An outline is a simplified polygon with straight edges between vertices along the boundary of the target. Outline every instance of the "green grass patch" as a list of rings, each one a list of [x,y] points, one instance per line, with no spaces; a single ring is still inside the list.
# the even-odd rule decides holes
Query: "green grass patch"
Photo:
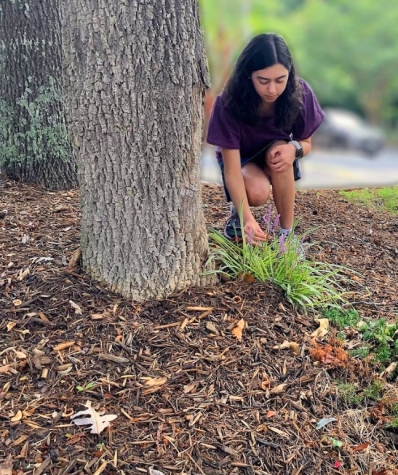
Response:
[[[364,359],[371,355],[372,357],[370,362],[377,363],[381,363],[383,367],[387,367],[391,363],[398,362],[398,319],[393,323],[388,323],[386,319],[372,320],[360,321],[360,317],[354,309],[346,310],[339,308],[325,308],[322,312],[325,317],[335,326],[340,330],[338,338],[344,341],[340,334],[350,328],[357,330],[362,336],[363,346],[350,351],[351,357],[357,357]],[[393,375],[398,376],[398,369],[396,369]]]
[[[323,315],[333,324],[340,330],[349,327],[355,327],[360,320],[359,316],[357,311],[353,309],[347,310],[343,310],[335,307],[331,307],[324,310]]]
[[[398,214],[398,186],[392,186],[394,187],[376,188],[371,189],[367,188],[350,191],[340,191],[340,194],[346,198],[349,202],[366,206],[370,208],[376,208],[388,211],[392,214]]]
[[[239,243],[232,242],[219,232],[213,229],[210,233],[210,257],[207,264],[215,261],[218,269],[205,272],[208,273],[224,273],[235,279],[242,278],[248,281],[257,281],[274,283],[284,290],[286,298],[295,308],[299,307],[305,311],[310,308],[322,308],[333,305],[337,306],[345,302],[343,296],[342,282],[347,279],[340,272],[344,267],[319,262],[305,258],[305,251],[310,245],[304,242],[308,232],[302,235],[295,235],[293,231],[287,238],[278,236],[274,231],[277,226],[278,216],[272,223],[271,218],[271,208],[264,218],[265,226],[265,233],[271,238],[267,241],[257,245],[243,235],[243,240]],[[241,227],[243,230],[243,223],[241,217]]]
[[[338,382],[337,385],[339,395],[341,399],[348,403],[358,405],[362,402],[365,398],[377,401],[382,397],[383,390],[383,386],[381,382],[377,380],[375,380],[368,386],[362,389],[355,384]]]
[[[376,401],[380,399],[382,395],[383,387],[382,383],[380,381],[376,380],[375,379],[370,386],[364,389],[364,396],[368,398]]]
[[[341,383],[337,383],[338,393],[340,397],[344,402],[352,404],[359,405],[362,401],[364,399],[363,394],[360,394],[360,390],[355,384],[347,383],[343,383],[339,382]]]

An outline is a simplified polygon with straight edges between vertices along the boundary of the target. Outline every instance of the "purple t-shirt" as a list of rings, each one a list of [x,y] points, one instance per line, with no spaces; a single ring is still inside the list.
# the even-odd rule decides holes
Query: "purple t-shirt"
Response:
[[[282,139],[288,140],[292,138],[296,140],[306,139],[312,136],[315,131],[319,128],[324,118],[324,114],[311,88],[301,77],[299,80],[302,86],[303,94],[303,106],[290,131],[283,130],[275,126],[273,117],[262,117],[260,122],[254,125],[250,125],[236,119],[223,105],[221,95],[217,96],[213,106],[208,128],[207,143],[218,146],[216,153],[218,161],[222,161],[221,148],[234,149],[239,149],[242,157],[250,156],[273,140]]]

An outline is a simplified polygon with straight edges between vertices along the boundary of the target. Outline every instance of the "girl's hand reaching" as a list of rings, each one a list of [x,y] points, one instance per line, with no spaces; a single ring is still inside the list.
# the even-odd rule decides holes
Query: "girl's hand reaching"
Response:
[[[283,144],[279,144],[274,147],[268,152],[267,157],[267,163],[269,167],[273,170],[277,172],[283,172],[289,169],[292,165],[296,157],[296,147],[292,144],[285,143]]]
[[[266,235],[257,222],[252,215],[251,217],[246,220],[244,220],[244,231],[246,238],[246,239],[255,244],[257,240],[258,241],[266,241]]]

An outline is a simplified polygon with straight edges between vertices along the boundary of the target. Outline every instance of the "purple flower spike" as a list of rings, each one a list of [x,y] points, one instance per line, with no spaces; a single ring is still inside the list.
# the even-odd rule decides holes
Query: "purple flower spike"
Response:
[[[279,223],[280,215],[278,214],[275,218],[274,222],[270,225],[270,229],[269,231],[271,235],[276,229]]]
[[[279,238],[280,250],[278,254],[278,258],[279,257],[286,252],[286,247],[285,243],[286,239],[286,234],[281,234],[281,236]]]
[[[270,224],[270,220],[272,211],[272,207],[271,203],[268,207],[268,209],[266,215],[264,215],[263,219],[264,221],[265,227],[267,230]]]
[[[250,244],[253,242],[253,229],[250,229],[247,237],[247,243]]]

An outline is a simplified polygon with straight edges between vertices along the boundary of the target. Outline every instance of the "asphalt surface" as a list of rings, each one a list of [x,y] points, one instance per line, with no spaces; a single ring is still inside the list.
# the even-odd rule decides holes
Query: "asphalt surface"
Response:
[[[360,187],[374,187],[398,185],[398,150],[386,149],[377,155],[370,158],[358,152],[343,150],[318,150],[313,151],[301,160],[302,179],[296,182],[297,189],[342,189]],[[201,180],[206,182],[221,183],[221,175],[214,154],[214,147],[205,147],[202,153],[201,162]]]

